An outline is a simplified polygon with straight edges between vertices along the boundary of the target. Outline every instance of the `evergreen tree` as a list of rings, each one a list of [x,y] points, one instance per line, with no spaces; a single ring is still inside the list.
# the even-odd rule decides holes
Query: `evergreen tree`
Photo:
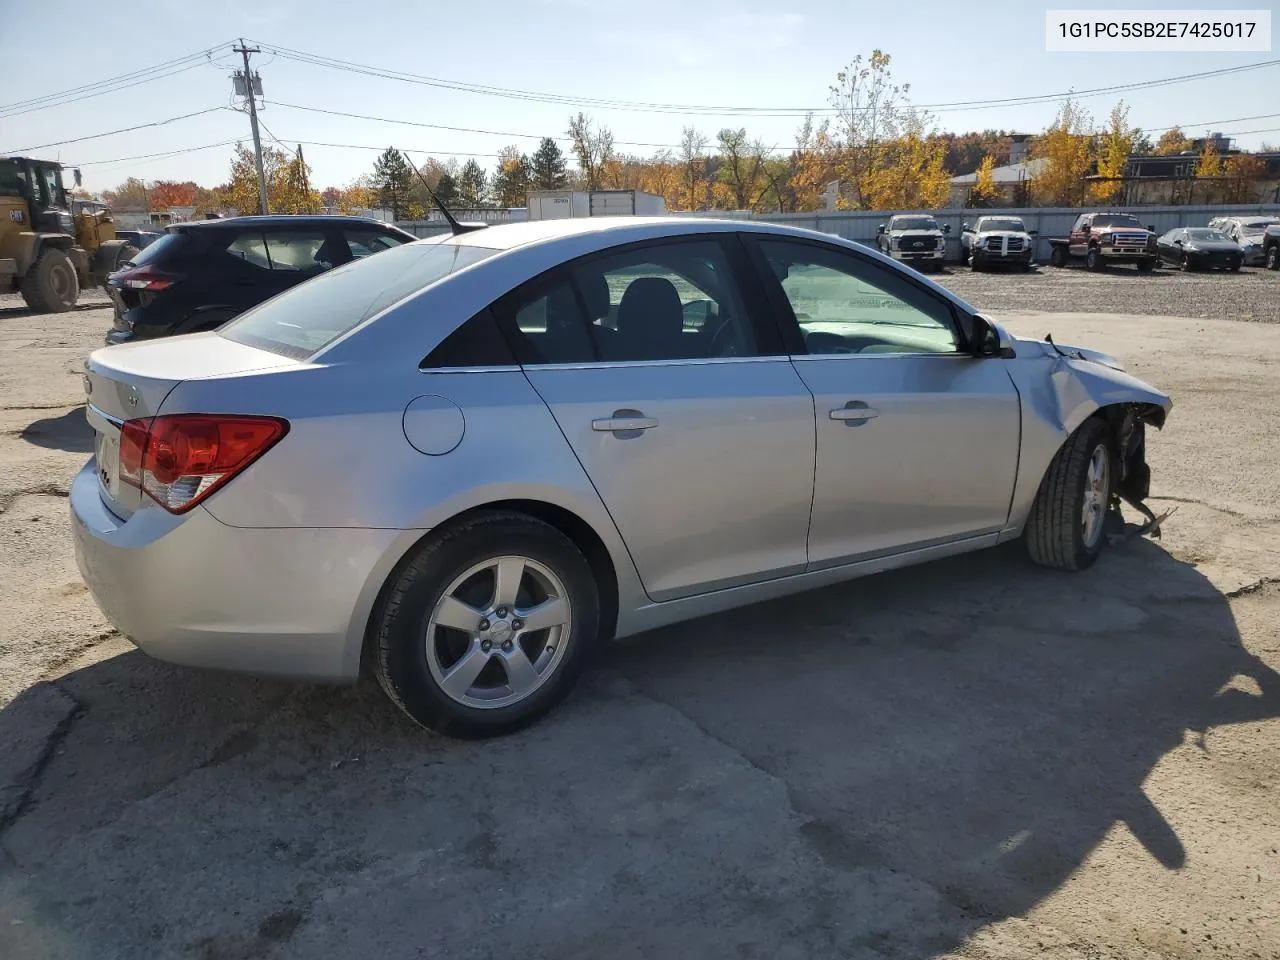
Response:
[[[531,158],[532,178],[531,188],[536,189],[562,189],[568,185],[567,166],[563,152],[552,138],[547,137],[542,139],[538,149]]]
[[[414,179],[414,175],[401,153],[395,147],[389,147],[375,162],[372,181],[380,202],[392,210],[392,220],[400,220],[409,189]]]
[[[458,177],[458,194],[460,203],[465,206],[475,207],[484,205],[487,200],[487,191],[488,185],[486,173],[472,157],[463,167]]]

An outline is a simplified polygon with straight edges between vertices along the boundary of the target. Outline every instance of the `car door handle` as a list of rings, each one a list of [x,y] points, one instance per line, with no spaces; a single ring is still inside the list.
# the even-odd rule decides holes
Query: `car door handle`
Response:
[[[612,417],[593,420],[591,424],[592,430],[598,432],[608,432],[623,436],[637,436],[643,431],[657,427],[659,423],[657,419],[645,416],[640,411],[628,410],[616,410]]]
[[[849,425],[854,426],[871,419],[879,416],[879,410],[872,408],[861,401],[849,401],[844,407],[831,410],[829,415],[832,420],[843,421]]]

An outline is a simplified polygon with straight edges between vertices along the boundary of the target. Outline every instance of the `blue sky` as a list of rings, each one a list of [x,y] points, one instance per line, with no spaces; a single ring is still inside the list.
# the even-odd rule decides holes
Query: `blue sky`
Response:
[[[1077,54],[1044,52],[1045,9],[1114,7],[1090,0],[1049,4],[990,0],[983,3],[741,0],[647,0],[642,4],[557,0],[469,3],[379,1],[368,5],[328,0],[131,1],[127,6],[60,0],[55,34],[72,40],[52,72],[46,42],[49,13],[38,4],[0,0],[5,25],[0,44],[5,79],[0,102],[10,104],[151,66],[242,35],[265,48],[257,58],[268,100],[433,124],[562,137],[573,106],[482,95],[342,72],[271,55],[272,44],[383,68],[469,83],[596,98],[675,104],[824,107],[835,73],[855,55],[879,47],[892,55],[895,78],[912,83],[912,100],[924,104],[1034,95],[1176,76],[1280,58],[1278,53]],[[230,100],[230,72],[238,60],[225,46],[213,61],[119,93],[0,119],[0,153],[225,106]],[[230,146],[162,158],[96,163],[249,137],[248,116],[225,109],[166,125],[32,152],[82,165],[87,188],[98,190],[135,175],[146,179],[192,179],[211,186],[228,176]],[[1280,66],[1129,93],[1130,121],[1149,129],[1181,124],[1188,133],[1249,131],[1237,139],[1246,149],[1280,141],[1280,117],[1226,122],[1280,111]],[[404,147],[416,153],[475,155],[488,168],[502,145],[514,142],[533,150],[537,139],[445,131],[336,117],[269,104],[262,120],[281,141]],[[709,134],[732,124],[783,148],[792,143],[800,117],[682,116],[656,112],[588,109],[622,141],[676,144],[683,125],[692,123]],[[1035,133],[1049,124],[1057,105],[1045,104],[935,113],[943,129],[1003,128]],[[303,146],[317,185],[346,184],[370,168],[377,151],[318,145]],[[1274,6],[1272,0],[1164,2],[1125,1],[1131,9],[1232,9]],[[1108,95],[1084,101],[1097,118],[1104,118],[1117,97]],[[621,148],[646,155],[652,147]]]

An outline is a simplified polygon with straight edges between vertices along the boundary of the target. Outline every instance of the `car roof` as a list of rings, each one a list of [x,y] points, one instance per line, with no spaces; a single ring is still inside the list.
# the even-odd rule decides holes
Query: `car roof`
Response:
[[[600,234],[601,247],[615,246],[634,241],[712,232],[757,231],[768,228],[788,233],[788,228],[759,222],[717,218],[671,216],[655,217],[603,216],[527,221],[492,226],[462,234],[452,238],[455,243],[505,250],[537,243],[552,243],[595,234]],[[833,239],[828,235],[818,235],[828,240]],[[792,231],[803,234],[811,231]]]
[[[371,218],[339,215],[250,215],[203,220],[185,221],[168,225],[182,229],[197,228],[212,228],[230,226],[263,226],[336,225],[351,225],[372,226],[400,230],[395,225]]]

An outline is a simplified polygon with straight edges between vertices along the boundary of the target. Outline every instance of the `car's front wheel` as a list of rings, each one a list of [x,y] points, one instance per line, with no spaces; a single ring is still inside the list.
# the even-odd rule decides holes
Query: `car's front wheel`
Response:
[[[551,525],[520,513],[476,514],[426,541],[396,576],[375,613],[372,641],[377,678],[387,694],[406,714],[424,727],[452,736],[487,737],[508,733],[535,721],[554,706],[569,692],[600,632],[598,588],[587,560],[573,542]]]
[[[1273,244],[1267,251],[1265,258],[1265,265],[1268,270],[1280,270],[1280,244]]]
[[[1041,565],[1069,571],[1083,570],[1092,565],[1104,547],[1108,513],[1114,489],[1114,456],[1111,432],[1106,422],[1090,417],[1059,449],[1042,480],[1026,524],[1024,537],[1031,560]]]

